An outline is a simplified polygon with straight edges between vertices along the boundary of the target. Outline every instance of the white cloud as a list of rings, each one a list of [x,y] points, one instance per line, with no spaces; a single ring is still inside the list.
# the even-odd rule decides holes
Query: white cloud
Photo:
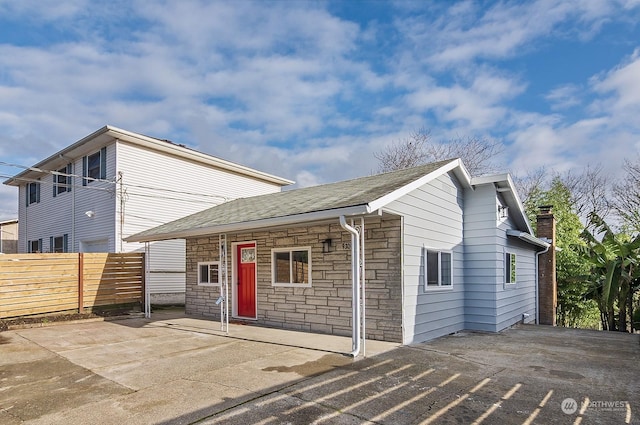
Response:
[[[603,75],[594,77],[591,82],[594,90],[598,93],[609,97],[597,100],[593,105],[593,110],[597,112],[609,114],[618,119],[629,120],[629,124],[633,123],[637,123],[637,118],[640,111],[640,48],[637,48],[630,57],[618,66]]]
[[[545,99],[551,103],[552,110],[560,110],[570,108],[578,105],[581,103],[580,96],[580,87],[575,84],[566,84],[555,88],[545,95]]]
[[[523,49],[536,48],[531,44],[554,35],[562,36],[569,35],[588,39],[597,33],[603,22],[607,21],[621,6],[630,9],[635,5],[620,5],[616,2],[593,2],[577,0],[540,0],[529,2],[502,2],[494,3],[486,10],[473,3],[454,3],[447,9],[438,14],[436,19],[431,18],[431,10],[421,10],[421,14],[398,21],[397,28],[432,67],[447,68],[480,59],[494,60],[513,57],[521,54]],[[572,22],[565,28],[566,22]]]
[[[432,110],[442,122],[446,122],[451,125],[468,127],[477,131],[490,128],[501,122],[507,115],[508,109],[502,104],[507,100],[511,99],[523,92],[525,86],[515,79],[491,74],[487,72],[479,72],[472,76],[472,81],[464,85],[457,83],[451,86],[427,85],[411,83],[415,88],[407,97],[407,103],[411,108],[421,111]]]
[[[369,174],[378,167],[371,153],[421,127],[432,128],[437,139],[479,134],[503,138],[511,146],[507,153],[517,167],[551,164],[561,170],[599,156],[613,162],[618,158],[609,148],[637,145],[638,91],[638,54],[591,80],[558,85],[545,96],[554,111],[575,108],[577,116],[545,115],[520,101],[532,86],[525,71],[510,69],[500,60],[538,49],[558,38],[593,37],[607,18],[622,19],[616,2],[552,1],[493,3],[486,9],[476,2],[435,3],[401,3],[390,24],[378,22],[357,23],[329,14],[322,3],[177,1],[173,2],[109,2],[105,6],[70,0],[58,2],[0,2],[0,13],[12,13],[32,29],[54,22],[61,33],[44,44],[0,44],[0,158],[9,155],[28,166],[107,124],[189,144],[203,151],[299,181],[300,186]],[[580,107],[592,95],[597,97],[580,117]],[[103,8],[106,15],[96,14],[96,8]],[[0,206],[7,199],[0,191]]]

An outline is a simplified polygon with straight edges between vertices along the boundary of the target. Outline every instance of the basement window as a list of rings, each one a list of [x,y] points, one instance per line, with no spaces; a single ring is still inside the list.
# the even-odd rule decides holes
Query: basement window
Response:
[[[220,262],[198,262],[198,286],[220,286]]]
[[[303,287],[311,287],[311,247],[301,247],[299,248],[282,248],[272,249],[272,286]]]
[[[452,251],[438,250],[423,248],[421,262],[421,278],[424,282],[425,290],[438,289],[438,288],[447,289],[452,287],[453,268]]]

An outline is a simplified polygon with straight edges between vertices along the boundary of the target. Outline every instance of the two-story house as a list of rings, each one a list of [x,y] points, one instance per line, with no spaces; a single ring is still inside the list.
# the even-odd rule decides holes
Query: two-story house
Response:
[[[146,136],[110,126],[106,126],[91,134],[9,179],[3,183],[19,188],[19,252],[128,252],[145,250],[144,244],[124,242],[125,237],[211,207],[232,199],[278,192],[291,181],[212,156],[169,141]],[[153,302],[183,302],[185,289],[185,240],[156,241],[148,246],[149,262],[149,285]]]

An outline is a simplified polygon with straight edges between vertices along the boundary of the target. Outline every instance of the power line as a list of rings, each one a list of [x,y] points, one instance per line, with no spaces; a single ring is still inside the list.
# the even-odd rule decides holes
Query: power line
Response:
[[[48,174],[60,176],[73,177],[81,178],[90,181],[97,181],[115,184],[115,180],[100,179],[87,176],[83,176],[75,174],[70,174],[52,170],[46,170],[35,167],[31,167],[18,164],[8,163],[0,160],[0,165],[2,165],[14,167],[32,171]],[[12,176],[7,178],[13,178]]]
[[[89,190],[94,190],[105,191],[111,193],[115,193],[113,188],[104,188],[87,186],[64,184],[60,184],[55,182],[51,182],[35,179],[23,177],[17,178],[16,177],[2,174],[0,174],[0,178],[5,178],[12,179],[29,183],[36,183],[45,185],[50,186],[58,185],[59,186],[68,188],[72,187],[76,189]]]
[[[0,160],[0,165],[10,166],[48,174],[66,177],[74,177],[92,181],[96,181],[114,184],[119,183],[120,180],[112,179],[97,179],[74,174],[59,172],[60,171],[45,170],[38,168],[9,163]],[[138,188],[163,192],[190,195],[220,199],[224,202],[226,202],[233,199],[221,195],[192,192],[186,192],[182,190],[176,190],[165,188],[132,184],[123,182],[123,186],[134,188]],[[0,176],[4,178],[11,178],[17,180],[28,181],[24,178],[15,178],[11,176]],[[41,182],[40,180],[36,180],[37,182]]]

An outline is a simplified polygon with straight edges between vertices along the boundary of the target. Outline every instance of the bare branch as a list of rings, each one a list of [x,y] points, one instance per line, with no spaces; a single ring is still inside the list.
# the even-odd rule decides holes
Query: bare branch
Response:
[[[626,171],[626,175],[622,181],[614,185],[613,190],[614,198],[615,202],[613,208],[620,219],[629,227],[636,232],[640,231],[640,155],[635,159],[635,163],[626,159],[623,168]]]
[[[544,188],[547,172],[543,166],[537,169],[528,171],[526,175],[523,176],[513,175],[514,182],[517,192],[520,197],[523,204],[527,205],[534,194],[541,192]]]
[[[379,160],[379,171],[385,172],[403,169],[419,165],[425,162],[427,157],[425,152],[426,146],[430,141],[430,132],[422,130],[413,133],[408,137],[386,146],[382,151],[374,153],[374,157]]]
[[[608,216],[611,210],[611,205],[607,191],[610,185],[609,179],[604,173],[601,165],[594,166],[589,165],[581,172],[577,174],[570,171],[562,175],[558,176],[568,189],[572,195],[572,202],[578,215],[582,217],[587,217],[591,212],[596,212],[600,217],[604,218]]]
[[[471,175],[475,176],[497,171],[494,163],[495,157],[503,151],[503,146],[498,140],[476,137],[466,137],[454,139],[441,143],[437,143],[432,140],[430,132],[424,129],[420,129],[404,139],[389,145],[380,152],[374,153],[374,157],[379,160],[379,169],[384,172],[406,168],[426,163],[457,158],[461,158]]]

